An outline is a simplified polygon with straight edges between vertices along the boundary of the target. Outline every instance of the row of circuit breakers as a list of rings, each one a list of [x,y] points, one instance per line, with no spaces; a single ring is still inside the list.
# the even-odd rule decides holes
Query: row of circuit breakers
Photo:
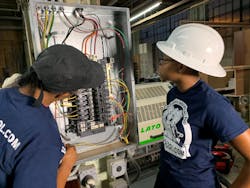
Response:
[[[105,78],[105,82],[100,86],[96,88],[84,89],[80,89],[76,92],[74,97],[68,99],[71,104],[71,107],[67,107],[67,113],[72,115],[68,120],[69,124],[66,127],[66,133],[72,132],[77,134],[77,135],[82,137],[87,136],[101,132],[105,131],[105,126],[111,125],[111,121],[110,117],[112,116],[112,106],[109,99],[109,81]],[[107,78],[107,64],[110,64],[109,57],[98,61],[103,67],[105,73],[105,77]]]

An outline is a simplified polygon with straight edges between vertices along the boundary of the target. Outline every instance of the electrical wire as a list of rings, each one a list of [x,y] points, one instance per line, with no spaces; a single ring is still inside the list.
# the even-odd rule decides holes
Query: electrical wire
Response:
[[[112,28],[105,28],[102,30],[108,30],[113,31],[116,35],[116,37],[117,35],[120,40],[123,48],[125,49],[126,47],[124,40],[122,36],[119,32]]]
[[[100,19],[97,15],[93,14],[89,14],[87,15],[92,15],[97,16],[95,17],[99,20],[97,21],[95,20],[90,18],[86,18],[86,16],[83,16],[81,13],[81,17],[85,19],[86,20],[92,21],[94,25],[94,29],[93,31],[95,34],[95,44],[94,42],[95,46],[94,49],[96,49],[96,43],[98,32],[99,31],[101,31],[103,35],[104,38],[107,39],[106,35],[104,34],[104,30],[110,30],[112,31],[117,35],[121,42],[124,49],[126,47],[126,43],[125,45],[124,40],[126,40],[125,43],[127,40],[123,32],[117,28],[115,27],[111,28],[113,27],[107,28],[102,28],[100,24]],[[94,55],[96,51],[97,50],[94,50]],[[86,46],[85,44],[85,48],[86,50]],[[86,55],[86,51],[85,49],[85,53]],[[93,35],[90,36],[93,37]],[[104,55],[104,52],[103,53]]]
[[[119,84],[120,86],[124,88],[127,94],[127,101],[128,99],[126,110],[128,113],[130,106],[130,93],[128,88],[124,81],[122,80],[116,79],[118,80],[111,80],[111,82],[114,82]]]
[[[76,99],[76,95],[73,96],[68,98],[68,100],[71,100]]]
[[[98,26],[97,22],[93,19],[87,18],[82,15],[80,16],[87,21],[91,22],[93,25],[94,29],[91,34],[84,38],[82,44],[82,51],[83,49],[83,45],[85,49],[84,52],[86,55],[87,53],[87,46],[88,40],[94,38],[94,50],[93,54],[96,54],[96,47],[98,32]],[[89,54],[90,56],[91,54],[91,49]],[[90,46],[92,46],[91,44]]]
[[[120,110],[123,118],[123,126],[121,130],[120,131],[120,136],[123,137],[123,131],[126,130],[127,126],[127,118],[126,113],[123,108],[121,104],[122,103],[120,103],[113,98],[114,97],[109,97],[109,99],[117,105],[117,108],[118,106]]]
[[[37,15],[36,13],[37,17],[39,28],[41,31],[42,33],[44,29],[44,27],[43,23],[40,17],[42,16],[40,14],[37,10]]]
[[[67,104],[60,104],[60,106],[65,107],[77,107],[77,105]]]
[[[94,28],[93,33],[92,31],[93,35],[91,35],[94,39],[94,54],[96,54],[96,45],[97,39],[99,28],[99,27],[101,28],[100,22],[99,24],[98,21],[95,20],[95,19],[84,16],[81,12],[79,14],[81,18],[92,23]],[[85,51],[86,49],[86,44],[85,46]],[[87,41],[86,42],[87,44]]]
[[[98,31],[101,31],[103,35],[101,38],[104,37],[105,39],[109,38],[105,35],[104,30],[110,30],[114,32],[118,37],[121,42],[122,46],[125,49],[127,45],[128,47],[128,42],[124,33],[119,29],[115,27],[103,28],[102,28],[100,24],[100,20],[98,16],[94,14],[90,14],[95,16],[99,20],[97,21],[92,18],[87,18],[87,17],[80,14],[80,16],[83,20],[83,22],[88,21],[89,21],[93,24],[93,28],[95,29],[89,30],[83,30],[77,27],[72,23],[63,10],[60,10],[59,15],[60,18],[66,26],[77,32],[91,32],[91,34],[84,38],[82,44],[82,52],[83,50],[86,55],[87,53],[87,45],[89,40],[93,38],[94,38],[94,51],[93,53],[96,54],[96,51]],[[69,24],[69,25],[64,22],[60,14],[61,11],[63,15],[66,20]],[[104,46],[103,48],[103,57],[104,55]],[[68,35],[72,32],[71,29],[70,31]],[[89,55],[93,54],[91,52],[90,51]],[[102,42],[102,47],[103,45],[103,40]],[[84,47],[85,49],[85,50],[83,49]],[[107,41],[106,44],[107,46]],[[69,26],[70,25],[72,26]]]
[[[52,9],[51,13],[46,7],[45,12],[45,19],[44,24],[42,21],[40,17],[41,17],[41,15],[37,10],[37,16],[38,24],[42,34],[41,39],[41,45],[42,49],[44,49],[48,47],[48,44],[51,37],[52,36],[51,31],[53,26],[54,20],[54,9]]]
[[[61,43],[61,44],[65,44],[65,42],[71,33],[73,31],[74,27],[70,27],[68,30],[68,31],[65,37]]]
[[[64,115],[69,118],[74,118],[80,116],[77,114],[73,115]]]
[[[100,19],[98,15],[94,14],[87,14],[87,16],[95,16],[97,19],[96,23],[97,23],[103,36],[99,36],[101,37],[102,47],[103,58],[105,53],[104,50],[104,40],[105,38],[106,45],[106,49],[109,49],[107,47],[107,40],[105,36],[103,28],[102,28]],[[107,58],[108,56],[108,50],[107,51]]]
[[[83,24],[78,25],[78,21],[77,20],[77,24],[73,24],[70,20],[69,18],[65,13],[63,9],[60,9],[58,14],[59,14],[60,19],[63,21],[64,25],[66,25],[68,27],[74,27],[74,31],[76,32],[83,33],[89,33],[94,31],[97,30],[97,29],[93,27],[93,29],[89,30],[84,30],[81,28],[78,27]],[[79,17],[81,18],[83,23],[86,21],[90,20],[89,19],[85,19],[85,17],[83,16]],[[67,22],[65,22],[62,18],[61,14],[59,13],[62,13]]]
[[[94,54],[96,54],[96,44],[98,33],[98,24],[95,20],[90,18],[86,18],[84,17],[85,20],[88,21],[92,22],[95,30],[94,33],[95,34],[94,37]]]
[[[62,40],[62,44],[65,44],[65,42],[71,33],[74,29],[75,28],[76,28],[84,23],[84,21],[82,21],[82,22],[76,25],[74,25],[71,27],[69,27],[68,31],[63,41]],[[66,15],[65,14],[65,16],[66,16]]]
[[[141,169],[140,165],[136,162],[136,160],[131,157],[129,158],[132,165],[133,165],[137,172],[135,176],[130,182],[131,183],[132,183],[136,182],[139,178],[141,174]]]
[[[48,26],[49,24],[49,26],[46,33],[47,38],[46,45],[46,49],[48,47],[49,41],[52,35],[52,33],[51,33],[54,22],[54,9],[52,9],[52,15],[50,15]]]
[[[118,85],[122,87],[125,89],[125,90],[127,94],[127,101],[128,101],[126,106],[126,110],[123,110],[123,108],[122,104],[115,100],[111,97],[109,98],[113,101],[114,101],[119,108],[122,109],[123,115],[123,126],[120,132],[120,138],[127,144],[129,143],[128,139],[129,133],[127,124],[128,122],[128,114],[130,106],[130,94],[129,90],[127,86],[123,80],[115,79],[117,80],[107,80],[113,82],[120,84]]]
[[[74,28],[72,29],[76,29],[76,32],[83,32],[77,27],[79,26],[78,22],[75,24],[72,23],[67,16],[64,11],[65,10],[61,10],[61,11],[63,14],[63,15],[67,21],[71,26],[72,27]],[[81,24],[80,24],[81,26],[84,22],[84,19]]]
[[[61,11],[58,11],[58,15],[61,22],[63,22],[64,25],[69,28],[73,26],[67,23],[69,22],[67,22],[62,18]],[[76,32],[77,32],[77,31],[76,30]]]
[[[119,28],[115,27],[112,27],[110,28],[115,30],[121,34],[123,39],[124,39],[127,49],[129,48],[129,44],[128,40],[126,36]]]
[[[90,32],[92,33],[90,36],[94,38],[94,54],[96,54],[96,45],[97,41],[98,31],[101,31],[103,36],[101,36],[102,44],[103,47],[103,38],[106,39],[106,46],[107,44],[107,38],[109,38],[105,35],[104,30],[112,30],[117,35],[121,42],[124,49],[125,48],[127,44],[128,47],[128,42],[126,37],[124,33],[119,29],[115,27],[103,28],[101,26],[100,22],[100,18],[95,14],[88,14],[88,16],[94,15],[97,19],[96,21],[94,18],[87,18],[81,14],[80,16],[82,19],[82,23],[78,25],[78,22],[75,24],[71,21],[65,13],[63,9],[60,9],[58,12],[59,17],[62,22],[69,28],[71,28],[68,32],[68,33],[66,37],[72,32],[73,29],[75,32]],[[47,35],[48,37],[47,45],[48,43],[50,38],[49,34],[50,34],[54,19],[54,10],[52,10],[52,16],[50,16],[49,24],[48,21],[48,11],[49,10],[45,9],[45,19],[44,28],[43,26],[40,19],[38,20],[39,24],[43,30],[43,38],[42,36],[43,42],[42,41],[43,47],[46,47],[46,44],[45,39]],[[86,21],[90,21],[93,25],[93,29],[89,30],[84,30],[79,28],[79,26],[83,24]],[[66,23],[62,18],[61,13],[62,13],[66,21]],[[89,39],[87,36],[86,41],[87,39],[86,44],[87,43]],[[103,48],[103,57],[104,55],[104,46]],[[47,28],[48,24],[49,26],[47,30]],[[85,49],[86,47],[88,45],[85,45]],[[65,40],[63,40],[64,44]]]
[[[48,10],[46,7],[45,12],[45,17],[44,26],[42,34],[42,49],[45,49],[46,47],[46,32],[48,24]]]
[[[87,44],[89,39],[93,37],[95,36],[93,35],[96,35],[95,31],[89,35],[86,39],[86,40],[84,44],[85,48],[84,53],[87,54]],[[88,54],[91,55],[91,52]]]
[[[130,143],[128,141],[127,126],[128,127],[127,125],[128,119],[127,113],[124,110],[121,104],[112,97],[110,97],[110,100],[116,104],[118,106],[122,113],[123,121],[123,126],[121,130],[120,131],[120,136],[121,140],[123,140],[126,144]]]

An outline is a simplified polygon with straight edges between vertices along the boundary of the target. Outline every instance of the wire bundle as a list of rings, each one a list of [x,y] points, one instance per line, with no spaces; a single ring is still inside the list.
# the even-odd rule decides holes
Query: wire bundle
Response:
[[[53,8],[50,10],[47,9],[49,8],[45,8],[44,15],[44,23],[41,18],[42,17],[42,13],[38,13],[41,12],[37,10],[37,17],[39,29],[41,37],[41,45],[42,49],[44,49],[48,47],[49,41],[52,35],[52,33],[51,33],[54,21],[55,14],[54,13],[54,8]]]
[[[92,59],[96,58],[97,52],[97,46],[98,39],[101,39],[103,57],[109,57],[109,52],[108,41],[116,37],[120,42],[123,50],[121,55],[128,56],[129,52],[129,44],[128,40],[126,36],[119,28],[112,26],[102,27],[100,19],[96,14],[83,14],[82,9],[74,9],[72,16],[68,16],[62,7],[56,11],[54,7],[50,8],[47,7],[43,9],[38,8],[36,13],[39,29],[41,44],[41,48],[44,49],[48,47],[51,38],[58,33],[53,30],[53,26],[55,17],[58,17],[63,24],[68,28],[68,30],[64,38],[61,42],[62,44],[66,44],[68,38],[75,32],[83,34],[82,45],[81,44],[82,52]],[[122,117],[122,122],[123,126],[119,132],[119,136],[121,140],[128,144],[128,138],[129,134],[128,127],[128,121],[130,105],[130,93],[128,88],[124,81],[120,79],[113,80],[107,80],[112,83],[112,86],[118,85],[122,99],[115,98],[112,94],[109,98],[110,103],[119,108],[119,113],[113,114],[110,118],[111,121],[114,121]],[[75,102],[77,97],[73,96],[68,99],[69,102],[61,101],[60,104],[56,103],[55,112],[55,118],[60,118],[65,117],[71,120],[78,120],[79,116],[76,103]],[[125,67],[122,67],[118,74],[123,73]],[[68,109],[74,109],[76,110],[68,111],[64,112],[65,107]],[[125,58],[121,57],[121,61],[125,61]],[[89,143],[91,145],[95,145],[99,143]],[[113,35],[109,35],[111,31]],[[56,43],[55,38],[53,43]],[[57,115],[59,111],[59,115]]]

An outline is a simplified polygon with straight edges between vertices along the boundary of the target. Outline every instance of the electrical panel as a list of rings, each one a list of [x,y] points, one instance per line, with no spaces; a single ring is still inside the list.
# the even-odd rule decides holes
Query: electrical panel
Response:
[[[129,142],[128,136],[134,141],[136,138],[136,133],[131,129],[136,123],[133,69],[131,64],[130,57],[131,40],[130,35],[129,12],[127,8],[110,7],[90,5],[73,4],[69,4],[51,1],[35,1],[29,1],[28,8],[29,19],[32,41],[32,53],[35,59],[41,51],[50,46],[57,44],[65,44],[73,46],[80,50],[92,60],[102,65],[105,75],[105,82],[97,88],[79,89],[69,98],[51,105],[51,109],[58,124],[61,135],[66,141],[83,147],[82,151],[89,150],[89,148],[98,147],[116,141],[123,141],[128,144]]]

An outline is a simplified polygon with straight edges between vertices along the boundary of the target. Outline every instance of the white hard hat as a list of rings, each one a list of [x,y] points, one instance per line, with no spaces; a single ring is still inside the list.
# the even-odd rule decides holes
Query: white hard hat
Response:
[[[222,58],[224,53],[224,43],[222,38],[218,32],[212,28],[206,25],[194,23],[185,24],[178,27],[174,30],[166,41],[161,41],[157,42],[157,47],[165,54],[180,63],[188,67],[203,73],[209,75],[217,77],[222,77],[226,76],[226,72],[220,64]]]

